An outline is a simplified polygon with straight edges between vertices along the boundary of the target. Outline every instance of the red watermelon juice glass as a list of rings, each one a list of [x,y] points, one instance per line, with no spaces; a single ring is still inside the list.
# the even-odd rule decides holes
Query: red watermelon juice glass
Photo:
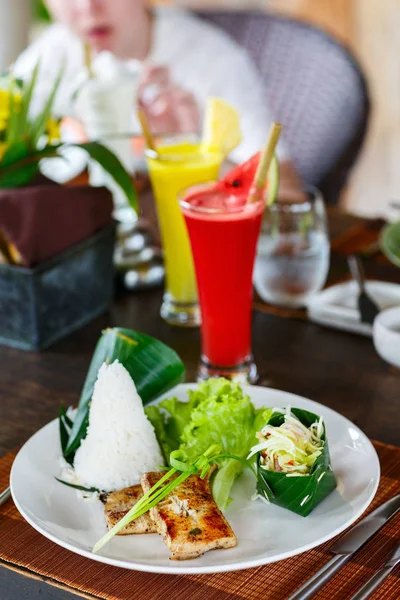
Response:
[[[186,223],[191,244],[197,281],[202,319],[201,333],[202,341],[202,354],[198,376],[199,380],[221,376],[240,382],[254,382],[257,377],[257,370],[252,358],[251,345],[252,276],[255,259],[256,248],[265,206],[264,198],[251,203],[247,202],[248,194],[218,189],[215,183],[191,187],[180,198],[180,204]]]

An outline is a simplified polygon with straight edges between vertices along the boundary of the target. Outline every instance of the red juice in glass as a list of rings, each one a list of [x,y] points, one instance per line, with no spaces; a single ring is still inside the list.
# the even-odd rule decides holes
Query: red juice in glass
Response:
[[[199,375],[200,380],[212,376],[225,376],[229,378],[244,381],[253,381],[256,377],[256,368],[252,361],[251,348],[252,277],[257,245],[265,203],[265,199],[250,203],[246,202],[248,196],[215,190],[215,184],[191,187],[179,201],[185,219],[191,244],[196,274],[202,320],[202,359]]]

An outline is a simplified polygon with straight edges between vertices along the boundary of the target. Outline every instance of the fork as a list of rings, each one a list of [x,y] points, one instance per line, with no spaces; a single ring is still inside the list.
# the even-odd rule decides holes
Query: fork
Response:
[[[361,323],[368,323],[372,325],[375,318],[379,312],[379,308],[367,293],[365,287],[365,278],[364,273],[360,259],[354,255],[348,257],[348,263],[353,279],[357,282],[359,287],[358,306],[361,317]]]
[[[366,600],[372,596],[372,595],[390,574],[400,561],[400,543],[393,551],[381,569],[376,572],[360,589],[350,600]]]

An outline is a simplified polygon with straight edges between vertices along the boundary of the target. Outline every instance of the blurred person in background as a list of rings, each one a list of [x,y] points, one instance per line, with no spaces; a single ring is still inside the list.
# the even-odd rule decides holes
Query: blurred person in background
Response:
[[[93,56],[107,50],[122,61],[139,61],[143,64],[138,91],[138,101],[144,109],[152,131],[160,134],[174,132],[193,132],[200,131],[202,112],[209,96],[222,97],[240,112],[244,141],[232,155],[233,162],[242,162],[260,149],[264,143],[272,120],[266,105],[266,95],[259,75],[246,51],[224,32],[187,11],[179,10],[150,10],[147,0],[46,0],[46,5],[55,23],[17,59],[14,68],[15,75],[23,79],[30,77],[39,57],[41,61],[37,95],[35,102],[39,109],[41,99],[46,97],[63,64],[64,70],[57,103],[60,114],[70,112],[74,89],[71,83],[84,68],[84,43],[89,46]],[[286,151],[281,145],[278,152],[281,164],[281,190],[295,192],[301,188],[301,182],[290,162]],[[152,94],[146,93],[151,88]]]

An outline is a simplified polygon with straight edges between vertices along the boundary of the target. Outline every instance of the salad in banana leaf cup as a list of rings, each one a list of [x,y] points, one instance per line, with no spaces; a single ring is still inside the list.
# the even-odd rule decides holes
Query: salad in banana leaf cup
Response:
[[[252,449],[248,458],[256,455],[257,467],[257,496],[290,510],[305,517],[326,497],[336,488],[336,480],[332,469],[326,432],[322,417],[305,410],[289,407],[283,410],[275,408],[264,412],[266,425],[256,434],[259,441]]]

